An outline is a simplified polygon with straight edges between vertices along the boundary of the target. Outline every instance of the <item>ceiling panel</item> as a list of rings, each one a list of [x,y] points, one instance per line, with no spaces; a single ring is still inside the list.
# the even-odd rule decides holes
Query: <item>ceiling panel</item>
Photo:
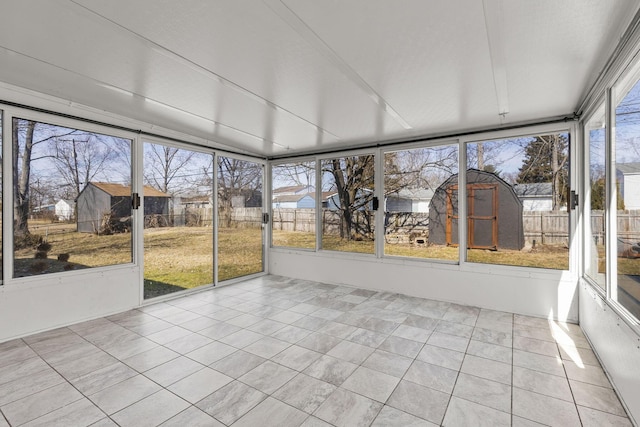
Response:
[[[265,156],[311,152],[528,121],[572,113],[597,76],[638,7],[638,0],[597,1],[453,0],[444,2],[369,0],[249,0],[245,1],[159,0],[53,0],[37,2],[5,1],[0,19],[0,80],[165,128]]]

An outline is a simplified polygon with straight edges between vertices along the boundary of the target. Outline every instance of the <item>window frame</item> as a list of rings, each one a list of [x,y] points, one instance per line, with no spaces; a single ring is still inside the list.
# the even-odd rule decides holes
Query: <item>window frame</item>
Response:
[[[322,206],[323,180],[322,161],[357,156],[373,156],[374,172],[374,188],[373,195],[380,200],[380,188],[379,184],[380,174],[380,150],[376,148],[370,148],[368,149],[350,150],[330,153],[316,156],[316,180],[317,184],[316,189],[320,189],[316,194],[316,206]],[[323,235],[322,231],[324,226],[322,221],[323,215],[322,209],[316,209],[316,242],[317,252],[329,254],[352,256],[359,258],[380,258],[379,246],[378,242],[379,218],[380,207],[374,211],[374,249],[373,253],[366,253],[346,251],[340,251],[323,248]]]
[[[261,175],[262,183],[262,214],[270,212],[266,207],[267,197],[271,197],[271,185],[267,180],[269,168],[266,160],[258,159],[254,157],[212,149],[214,156],[214,172],[213,176],[214,196],[214,224],[213,228],[214,234],[214,286],[226,285],[235,283],[264,275],[268,271],[269,258],[268,233],[266,228],[270,228],[270,224],[266,224],[262,220],[261,233],[262,271],[223,280],[222,283],[219,279],[219,253],[220,249],[219,240],[219,221],[218,214],[219,210],[218,195],[218,166],[219,158],[223,157],[255,163],[262,166],[262,171]]]
[[[447,146],[456,146],[458,157],[458,185],[460,186],[462,172],[460,168],[462,155],[460,139],[456,138],[443,138],[426,141],[389,146],[380,148],[378,161],[376,162],[377,170],[380,174],[379,180],[382,184],[380,188],[376,187],[378,199],[381,200],[381,208],[378,210],[384,215],[377,215],[381,218],[376,218],[376,229],[384,230],[384,217],[386,212],[384,190],[385,192],[384,183],[385,174],[384,165],[384,156],[388,153],[433,148]],[[376,248],[380,258],[389,260],[410,261],[433,263],[447,265],[461,265],[461,258],[460,247],[458,253],[458,260],[450,260],[435,258],[426,258],[414,257],[391,255],[385,254],[385,238],[376,236]],[[460,225],[458,231],[461,232]],[[466,152],[465,154],[465,163],[466,161]]]
[[[4,276],[2,284],[8,289],[14,287],[27,288],[45,286],[49,286],[51,281],[63,280],[67,278],[93,274],[105,274],[111,271],[140,267],[140,254],[137,242],[139,230],[141,209],[132,210],[131,255],[131,262],[94,267],[83,269],[20,277],[14,277],[14,261],[15,255],[13,247],[14,239],[13,220],[9,223],[3,220],[3,236],[2,243],[4,256],[2,261]],[[139,134],[106,125],[56,115],[7,105],[3,110],[3,142],[8,137],[12,141],[13,136],[12,132],[14,119],[29,120],[82,131],[99,133],[107,136],[131,140],[131,169],[130,173],[131,181],[131,192],[141,194],[142,184],[136,175],[136,151],[139,144]],[[13,167],[10,161],[4,160],[3,171],[3,218],[14,218],[13,206],[14,202],[13,191]],[[13,144],[4,143],[2,149],[4,159],[13,159]]]
[[[322,200],[322,190],[318,191],[318,184],[321,179],[318,179],[319,169],[319,162],[315,156],[307,156],[288,160],[279,160],[268,162],[268,173],[267,177],[269,185],[268,198],[268,212],[270,221],[267,234],[267,248],[272,249],[297,250],[307,252],[315,252],[319,250],[318,225],[318,199]],[[278,166],[296,163],[304,163],[311,162],[314,164],[314,185],[316,194],[314,199],[315,205],[314,225],[315,243],[313,248],[308,248],[274,245],[273,242],[273,180],[273,169]]]
[[[145,303],[151,303],[173,298],[175,295],[179,295],[190,292],[199,291],[216,286],[217,255],[216,244],[216,236],[217,214],[216,210],[217,204],[217,198],[213,196],[213,214],[211,232],[213,233],[212,240],[212,249],[213,253],[212,262],[212,283],[167,294],[149,298],[144,298],[144,276],[145,272],[144,263],[144,197],[142,197],[140,208],[142,215],[141,225],[142,229],[140,230],[141,236],[138,253],[140,254],[139,261],[140,268],[141,300]],[[164,146],[212,156],[213,165],[212,178],[212,194],[217,196],[216,189],[216,174],[217,170],[216,165],[218,153],[215,150],[192,144],[173,141],[156,136],[151,137],[142,135],[139,141],[139,152],[135,152],[141,163],[134,169],[138,169],[141,185],[144,186],[144,168],[145,164],[144,151],[145,143]]]

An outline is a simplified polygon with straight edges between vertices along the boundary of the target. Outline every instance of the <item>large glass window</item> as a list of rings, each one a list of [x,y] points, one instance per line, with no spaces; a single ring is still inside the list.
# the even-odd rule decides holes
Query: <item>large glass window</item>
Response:
[[[263,218],[262,199],[263,165],[253,162],[229,157],[219,156],[217,164],[218,208],[218,280],[222,281],[263,271]]]
[[[149,298],[213,283],[213,155],[152,143],[144,143],[144,297]]]
[[[322,174],[322,249],[328,250],[367,253],[374,253],[374,208],[374,155],[360,155],[321,160]]]
[[[606,226],[605,221],[606,197],[606,170],[605,119],[604,104],[587,123],[584,132],[587,143],[588,168],[587,172],[589,191],[589,199],[585,205],[585,224],[587,243],[585,247],[585,270],[587,275],[604,290],[606,284],[605,267]],[[618,203],[622,203],[621,198]]]
[[[569,218],[567,206],[569,178],[569,136],[566,132],[490,141],[475,142],[467,144],[468,169],[466,173],[467,207],[467,259],[472,262],[557,269],[568,269],[569,253]]]
[[[131,161],[131,140],[29,120],[15,118],[13,122],[13,135],[14,251],[14,276],[19,277],[51,273],[132,262]]]
[[[2,208],[3,204],[2,191],[2,173],[3,169],[2,152],[2,139],[3,135],[2,131],[3,121],[3,113],[4,112],[0,111],[0,281],[2,281],[4,277],[3,274],[3,264],[2,235],[3,228],[2,227],[3,223],[2,219],[3,217]]]
[[[453,207],[451,197],[453,190],[457,191],[458,181],[458,144],[388,152],[384,154],[384,183],[385,211],[384,254],[389,255],[452,260],[458,261],[459,251],[449,235],[452,229],[457,232],[457,218],[446,212]]]
[[[316,183],[315,162],[311,161],[273,165],[272,170],[272,245],[298,248],[315,249],[316,245],[316,194],[315,187]]]
[[[640,83],[636,83],[626,94],[616,107],[615,114],[615,148],[616,196],[618,200],[616,208],[617,228],[616,244],[617,256],[617,288],[615,294],[618,302],[636,317],[640,319],[640,141]]]

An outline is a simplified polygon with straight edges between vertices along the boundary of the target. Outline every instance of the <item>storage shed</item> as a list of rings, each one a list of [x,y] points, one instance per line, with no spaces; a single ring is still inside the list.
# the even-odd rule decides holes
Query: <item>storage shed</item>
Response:
[[[78,232],[88,232],[92,233],[100,229],[105,214],[111,213],[114,218],[125,218],[131,216],[131,187],[120,184],[97,182],[91,182],[81,191],[77,199],[77,208],[78,212],[77,225]],[[149,186],[144,186],[144,215],[156,214],[167,215],[169,211],[169,200],[171,196]]]
[[[514,192],[513,187],[493,173],[469,168],[467,172],[467,194],[468,200],[467,207],[468,231],[467,244],[468,248],[499,250],[500,249],[513,249],[520,250],[524,246],[523,213],[522,203]],[[430,204],[429,213],[429,243],[441,245],[457,245],[459,241],[458,236],[458,175],[454,174],[436,189]]]

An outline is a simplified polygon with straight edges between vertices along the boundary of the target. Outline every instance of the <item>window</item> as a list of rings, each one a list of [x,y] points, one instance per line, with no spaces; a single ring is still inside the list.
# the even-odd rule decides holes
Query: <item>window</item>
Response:
[[[588,148],[587,154],[588,158],[587,183],[589,190],[589,199],[585,206],[585,226],[587,239],[585,247],[585,270],[587,275],[599,286],[604,289],[606,285],[605,266],[606,224],[605,225],[606,183],[605,166],[606,160],[604,104],[587,123],[584,132]],[[619,199],[619,206],[623,201]]]
[[[316,182],[315,161],[280,164],[272,166],[272,246],[279,246],[310,249],[316,249],[316,193],[315,188]]]
[[[569,219],[567,205],[569,179],[569,136],[566,132],[490,141],[467,143],[467,161],[468,169],[466,173],[467,209],[467,259],[471,262],[557,269],[568,269],[569,255]]]
[[[384,254],[388,255],[451,260],[458,260],[459,251],[448,233],[457,232],[457,218],[446,212],[453,207],[451,196],[453,188],[457,192],[458,180],[458,145],[449,144],[425,148],[418,148],[384,153],[384,185],[385,211]]]
[[[132,262],[131,163],[131,140],[108,135],[29,120],[13,118],[14,150],[13,154],[14,192],[14,278],[74,270]]]
[[[213,247],[213,155],[152,143],[144,143],[144,297],[149,298],[213,283],[213,266],[214,262]]]
[[[262,194],[263,170],[263,165],[258,163],[229,157],[219,156],[217,164],[218,206],[218,280],[222,281],[264,271],[263,270]]]
[[[2,179],[3,163],[0,155],[0,284],[4,277],[3,274],[3,265],[2,234],[2,223],[3,225],[2,217],[3,213],[2,212],[2,206],[4,201],[2,197]],[[0,153],[2,153],[2,137],[3,133],[2,132],[3,120],[4,116],[2,111],[0,111]]]
[[[358,155],[322,160],[321,164],[322,172],[322,249],[338,251],[366,253],[375,253],[374,240],[374,155]]]
[[[640,143],[638,139],[640,135],[640,83],[636,83],[625,95],[623,99],[617,104],[615,111],[615,187],[617,203],[616,210],[616,223],[617,281],[616,288],[612,293],[615,299],[633,315],[640,320]]]

